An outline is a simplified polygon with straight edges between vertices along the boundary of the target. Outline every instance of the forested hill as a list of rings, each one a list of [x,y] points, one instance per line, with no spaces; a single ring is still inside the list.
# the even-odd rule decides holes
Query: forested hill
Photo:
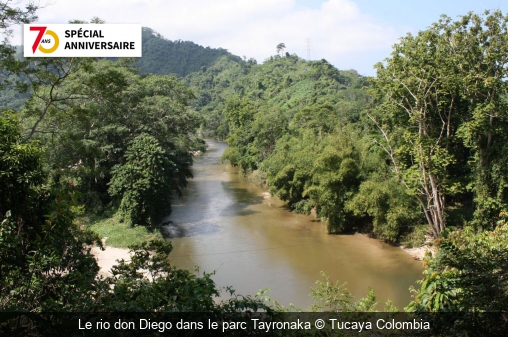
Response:
[[[224,57],[241,62],[241,58],[230,53],[226,49],[205,47],[194,43],[190,41],[185,41],[177,40],[173,41],[166,39],[152,29],[147,27],[143,27],[142,39],[143,57],[135,64],[140,68],[142,73],[149,73],[161,75],[173,74],[183,78],[190,73],[200,70],[203,67],[208,67],[214,64],[219,58]]]
[[[277,55],[266,59],[264,63],[259,65],[252,59],[247,62],[240,62],[224,57],[211,67],[189,74],[184,80],[185,84],[197,93],[198,98],[193,105],[206,119],[205,131],[210,135],[223,139],[227,137],[230,131],[229,122],[224,114],[227,99],[240,98],[248,99],[258,110],[269,111],[274,116],[268,117],[273,122],[282,118],[281,125],[286,125],[302,109],[316,106],[327,105],[341,111],[340,119],[357,119],[361,107],[366,101],[367,93],[360,89],[367,84],[366,79],[353,70],[340,71],[325,60],[313,61],[306,61],[295,55],[289,55],[282,57]]]

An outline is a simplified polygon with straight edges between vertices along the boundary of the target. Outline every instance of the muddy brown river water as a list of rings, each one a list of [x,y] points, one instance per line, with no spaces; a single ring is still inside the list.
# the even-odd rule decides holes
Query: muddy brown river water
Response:
[[[239,294],[254,294],[261,289],[272,289],[268,296],[285,306],[291,303],[302,309],[308,308],[313,302],[309,294],[322,270],[334,281],[347,282],[347,288],[358,298],[366,295],[369,287],[373,288],[381,302],[391,299],[400,310],[409,303],[411,298],[408,288],[420,278],[423,268],[421,262],[416,261],[401,249],[362,235],[327,235],[325,224],[316,221],[314,217],[292,213],[286,209],[283,202],[274,197],[269,197],[264,189],[241,176],[236,168],[221,163],[220,159],[227,145],[213,140],[207,140],[209,147],[203,155],[195,157],[193,170],[194,178],[190,180],[182,198],[174,201],[172,214],[168,218],[172,223],[166,229],[174,248],[170,259],[175,266],[192,270],[198,265],[202,271],[210,272],[215,271],[214,280],[219,287],[233,286]]]

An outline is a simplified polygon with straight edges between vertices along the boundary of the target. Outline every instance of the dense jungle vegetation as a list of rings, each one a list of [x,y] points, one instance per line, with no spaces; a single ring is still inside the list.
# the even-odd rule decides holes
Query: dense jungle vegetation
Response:
[[[179,40],[173,41],[165,39],[159,34],[148,27],[144,27],[142,33],[142,39],[143,57],[135,62],[135,66],[139,67],[142,73],[148,73],[162,75],[175,75],[179,77],[184,77],[191,73],[213,65],[219,58],[224,57],[240,62],[241,58],[230,53],[226,49],[205,47],[196,44],[190,41],[183,41]]]
[[[132,247],[135,257],[114,267],[112,277],[98,277],[98,266],[90,251],[90,245],[101,245],[99,236],[75,220],[85,212],[116,211],[126,224],[156,229],[171,207],[171,196],[178,196],[191,176],[192,152],[205,149],[197,130],[227,140],[229,147],[223,158],[248,174],[254,172],[265,181],[271,193],[286,201],[295,212],[314,213],[328,224],[330,234],[362,230],[384,240],[421,243],[427,233],[439,248],[436,256],[428,259],[425,274],[406,311],[426,312],[443,311],[467,313],[506,312],[508,302],[507,209],[507,127],[508,18],[497,12],[481,15],[469,13],[456,22],[444,16],[427,30],[403,37],[394,47],[391,57],[376,65],[377,77],[367,79],[352,70],[340,71],[326,61],[306,61],[295,55],[272,56],[261,65],[227,55],[181,79],[169,75],[141,74],[131,60],[109,60],[53,58],[34,60],[16,58],[16,49],[5,42],[0,47],[2,87],[30,93],[21,111],[5,110],[0,113],[0,310],[36,312],[55,311],[206,311],[283,310],[268,306],[261,297],[237,296],[216,303],[218,291],[209,274],[197,275],[172,267],[166,260],[172,246],[156,240]],[[344,288],[324,281],[312,292],[317,301],[328,305],[317,308],[335,311],[373,311],[377,302],[373,293],[356,303]],[[0,27],[5,32],[12,24],[34,22],[38,6],[18,7],[10,1],[2,1]],[[469,319],[455,318],[438,326],[445,333],[466,330]],[[500,328],[499,322],[483,317],[482,329]],[[150,30],[144,30],[161,44],[168,43]],[[211,60],[223,54],[214,52],[205,57]],[[182,75],[196,68],[180,69]],[[183,42],[183,50],[194,45]]]

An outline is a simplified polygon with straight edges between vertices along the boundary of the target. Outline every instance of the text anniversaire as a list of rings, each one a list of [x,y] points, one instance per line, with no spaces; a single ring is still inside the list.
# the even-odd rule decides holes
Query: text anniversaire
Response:
[[[64,48],[65,49],[81,49],[79,50],[86,49],[135,49],[135,42],[66,42]]]
[[[24,38],[25,42],[24,53],[24,57],[142,57],[142,52],[141,25],[137,24],[28,24],[24,26]]]

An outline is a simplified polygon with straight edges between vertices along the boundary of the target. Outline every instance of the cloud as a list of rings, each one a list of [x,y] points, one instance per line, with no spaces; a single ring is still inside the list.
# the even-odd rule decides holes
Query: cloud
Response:
[[[297,5],[294,0],[188,0],[184,1],[178,0],[52,0],[54,3],[39,11],[39,23],[65,23],[73,19],[90,20],[94,15],[110,23],[138,23],[153,29],[169,39],[189,40],[205,46],[221,47],[241,56],[254,57],[260,62],[274,54],[277,44],[283,42],[287,47],[286,51],[306,58],[306,39],[311,39],[311,59],[324,58],[341,68],[356,68],[361,72],[370,69],[372,65],[356,64],[351,56],[359,53],[388,54],[390,47],[400,34],[385,24],[377,23],[375,19],[362,13],[353,0],[323,0],[320,6],[312,8]]]

